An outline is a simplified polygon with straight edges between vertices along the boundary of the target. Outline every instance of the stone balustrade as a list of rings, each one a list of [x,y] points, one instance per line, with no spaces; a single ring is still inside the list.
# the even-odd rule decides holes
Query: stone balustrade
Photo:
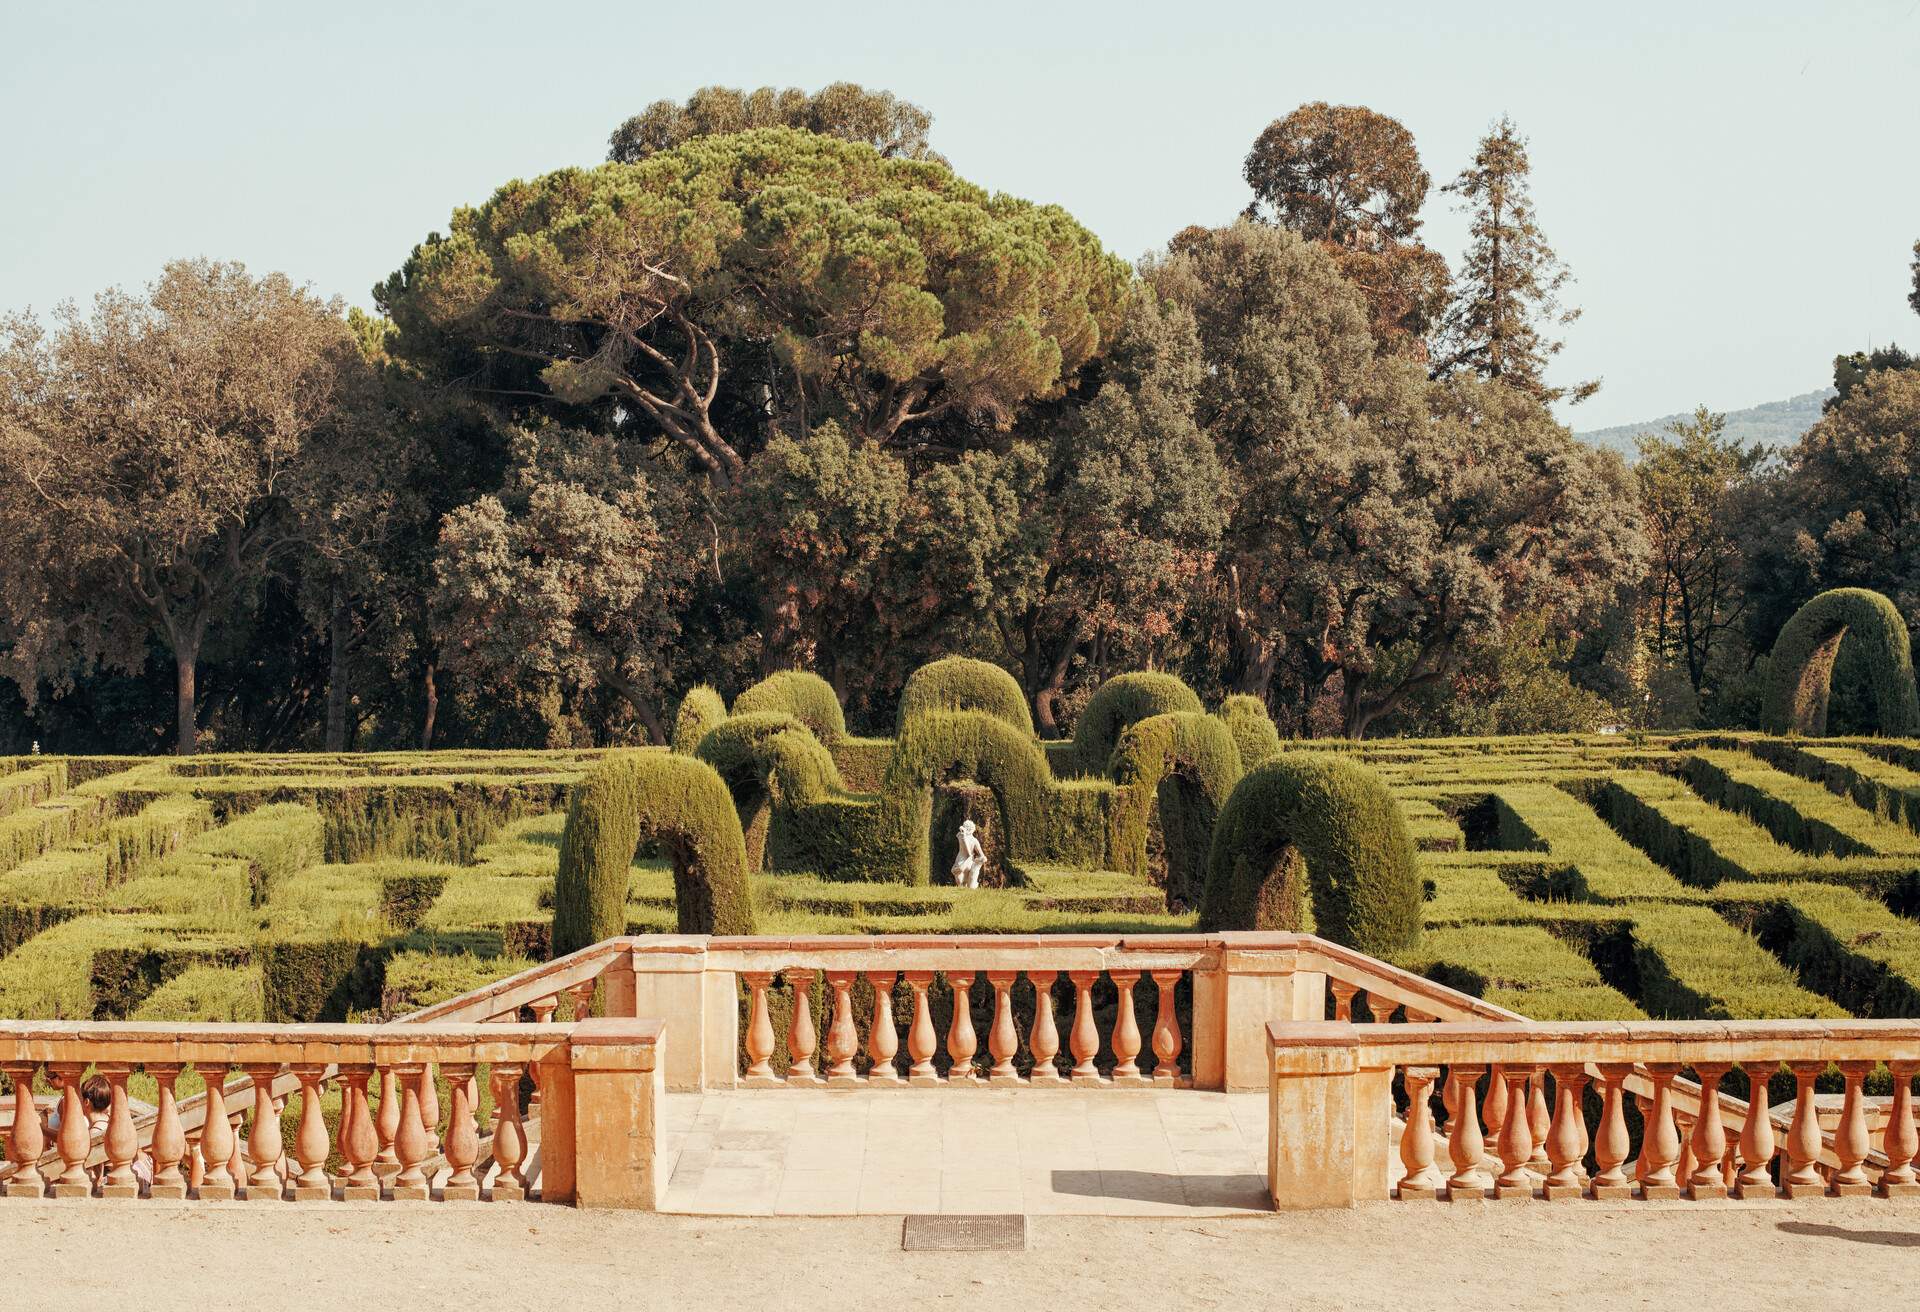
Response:
[[[0,1070],[10,1083],[15,1112],[7,1144],[7,1198],[136,1197],[141,1191],[133,1168],[143,1142],[128,1105],[128,1079],[138,1069],[154,1080],[158,1104],[144,1143],[152,1171],[149,1196],[162,1199],[508,1201],[528,1196],[530,1163],[520,1095],[522,1075],[534,1074],[541,1092],[539,1183],[543,1200],[591,1206],[654,1207],[663,1184],[657,1163],[664,1027],[658,1020],[586,1018],[567,1024],[538,1023],[245,1026],[147,1023],[0,1022]],[[89,1171],[94,1149],[80,1088],[89,1071],[105,1076],[112,1092],[103,1140],[104,1169]],[[255,1114],[244,1144],[236,1136],[225,1105],[228,1076],[241,1072],[252,1089]],[[174,1095],[180,1075],[190,1067],[206,1082],[197,1134],[189,1136]],[[60,1130],[50,1146],[31,1092],[38,1076],[59,1090]],[[488,1179],[480,1176],[479,1078],[488,1078],[494,1109]],[[291,1144],[283,1137],[280,1090],[290,1076],[300,1104]],[[339,1090],[340,1111],[330,1127],[322,1107],[330,1085]],[[450,1097],[443,1121],[434,1070],[447,1081]]]
[[[1920,1064],[1920,1021],[1643,1022],[1579,1024],[1453,1023],[1357,1026],[1339,1021],[1275,1021],[1266,1026],[1269,1083],[1269,1186],[1277,1208],[1336,1206],[1369,1199],[1694,1199],[1920,1194],[1911,1088]],[[1784,1068],[1796,1091],[1784,1132],[1766,1105],[1765,1085]],[[1832,1134],[1823,1136],[1816,1082],[1824,1077],[1843,1087]],[[1865,1082],[1883,1067],[1892,1083],[1883,1118],[1870,1116]],[[1735,1070],[1763,1094],[1745,1102],[1725,1097],[1720,1085]],[[1683,1070],[1693,1072],[1698,1088],[1684,1103],[1677,1095]],[[1627,1105],[1637,1101],[1640,1149],[1635,1158]]]

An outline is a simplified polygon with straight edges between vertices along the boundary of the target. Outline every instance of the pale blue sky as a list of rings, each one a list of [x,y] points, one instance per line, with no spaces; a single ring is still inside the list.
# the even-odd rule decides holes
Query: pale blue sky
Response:
[[[1456,172],[1491,119],[1508,112],[1532,139],[1540,220],[1578,279],[1572,298],[1587,309],[1556,372],[1564,380],[1604,374],[1601,394],[1565,416],[1581,429],[1638,420],[1696,404],[1732,409],[1823,385],[1834,352],[1892,338],[1920,345],[1920,323],[1904,304],[1910,246],[1920,235],[1920,1],[1506,5],[1222,3],[1063,5],[972,0],[952,5],[563,3],[57,4],[0,0],[0,120],[8,124],[0,212],[0,308],[37,307],[150,278],[168,257],[205,254],[281,271],[360,304],[421,236],[510,177],[601,160],[610,128],[651,100],[708,84],[817,86],[841,78],[892,89],[935,113],[934,141],[962,173],[987,186],[1065,205],[1119,253],[1133,259],[1188,223],[1226,221],[1247,201],[1240,160],[1262,126],[1306,100],[1369,104],[1409,125],[1438,184]],[[1430,241],[1456,260],[1463,226],[1437,194],[1428,207]]]

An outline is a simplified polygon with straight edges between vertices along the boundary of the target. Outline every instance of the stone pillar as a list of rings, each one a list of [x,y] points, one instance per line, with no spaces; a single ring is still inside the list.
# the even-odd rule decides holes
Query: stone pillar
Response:
[[[1270,1063],[1268,1173],[1269,1193],[1277,1211],[1344,1206],[1388,1197],[1389,1122],[1392,1114],[1391,1067],[1361,1069],[1348,1027],[1346,1043],[1319,1040],[1312,1047],[1268,1038]]]
[[[659,1021],[609,1017],[590,1020],[575,1026],[569,1040],[572,1077],[574,1200],[578,1206],[656,1210],[666,1184],[658,1118],[665,1089],[661,1048],[665,1040],[663,1025]]]

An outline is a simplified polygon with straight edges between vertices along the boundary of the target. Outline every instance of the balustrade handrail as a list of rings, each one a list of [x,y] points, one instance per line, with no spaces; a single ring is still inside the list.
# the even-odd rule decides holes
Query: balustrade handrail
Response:
[[[1370,1026],[1330,1021],[1271,1021],[1266,1025],[1270,1043],[1278,1048],[1354,1048],[1367,1061],[1447,1063],[1457,1059],[1512,1064],[1655,1062],[1688,1065],[1713,1062],[1901,1060],[1920,1061],[1920,1020],[1886,1019],[1790,1020],[1437,1023]]]

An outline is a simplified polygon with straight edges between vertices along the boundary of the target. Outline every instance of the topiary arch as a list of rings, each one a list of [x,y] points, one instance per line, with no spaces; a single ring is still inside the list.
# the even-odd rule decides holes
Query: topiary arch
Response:
[[[1154,715],[1166,713],[1202,713],[1205,709],[1198,695],[1176,675],[1149,671],[1122,674],[1105,681],[1089,700],[1075,725],[1075,767],[1082,775],[1098,774],[1108,766],[1121,733],[1131,724]]]
[[[779,822],[779,814],[820,801],[844,789],[832,757],[811,732],[795,718],[784,713],[758,712],[732,716],[706,733],[695,756],[713,767],[725,782],[741,821],[749,870],[765,869],[770,829]]]
[[[672,731],[671,747],[674,752],[685,755],[693,755],[707,733],[727,718],[727,707],[719,692],[707,684],[700,684],[689,690],[677,708]]]
[[[1152,716],[1129,726],[1120,738],[1108,771],[1125,792],[1113,820],[1112,856],[1118,867],[1143,879],[1149,875],[1149,834],[1157,805],[1166,860],[1165,887],[1170,904],[1188,906],[1198,901],[1205,882],[1216,819],[1242,774],[1239,752],[1228,727],[1215,716],[1185,712]]]
[[[673,862],[678,930],[690,934],[747,935],[755,930],[745,849],[740,824],[725,783],[710,764],[658,750],[615,755],[573,788],[561,844],[554,903],[552,950],[558,956],[625,933],[631,862],[641,841],[652,840]]]
[[[895,732],[903,731],[910,718],[932,711],[977,710],[998,718],[1031,737],[1034,729],[1026,698],[1015,678],[1003,668],[985,661],[949,655],[917,668],[908,678],[900,696]]]
[[[887,812],[884,841],[905,853],[908,882],[927,883],[933,877],[928,835],[934,784],[950,779],[967,778],[990,789],[1004,821],[1008,854],[1015,860],[1042,858],[1046,850],[1051,771],[1036,741],[1004,721],[981,711],[929,712],[912,719],[898,739],[881,790]]]
[[[1227,697],[1215,713],[1233,735],[1244,770],[1250,770],[1279,755],[1281,751],[1281,739],[1263,700],[1250,694],[1235,694]]]
[[[1284,756],[1247,773],[1233,790],[1216,823],[1199,926],[1204,931],[1257,930],[1309,930],[1372,955],[1384,956],[1410,946],[1419,936],[1422,896],[1413,846],[1397,803],[1377,774],[1340,757],[1304,755]]]
[[[1770,732],[1820,736],[1826,733],[1833,667],[1843,639],[1864,649],[1864,666],[1870,673],[1868,689],[1878,715],[1881,734],[1906,737],[1920,732],[1920,696],[1916,692],[1908,629],[1896,606],[1882,594],[1867,589],[1847,588],[1822,592],[1802,606],[1781,630],[1772,651],[1763,726]]]
[[[732,710],[735,715],[777,711],[792,716],[803,724],[824,744],[831,746],[847,736],[844,712],[831,685],[811,671],[787,670],[771,675],[744,691],[735,699]]]

